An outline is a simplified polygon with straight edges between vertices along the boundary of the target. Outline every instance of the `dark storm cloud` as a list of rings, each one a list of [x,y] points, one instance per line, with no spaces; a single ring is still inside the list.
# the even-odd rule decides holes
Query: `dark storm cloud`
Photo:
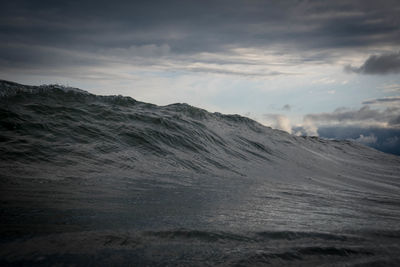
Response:
[[[293,127],[292,132],[298,135],[318,135],[319,137],[340,140],[352,140],[369,146],[385,152],[400,155],[400,107],[389,107],[385,109],[373,109],[368,106],[364,106],[357,110],[343,109],[338,109],[332,112],[309,114],[305,116],[303,125]]]
[[[20,66],[25,67],[40,67],[45,65],[51,68],[63,66],[79,67],[80,66],[94,66],[100,63],[101,61],[95,57],[84,53],[80,53],[76,51],[72,51],[65,49],[49,47],[32,46],[22,45],[14,45],[0,44],[0,49],[2,54],[1,61],[4,63],[0,65],[0,69],[7,67],[11,68]]]
[[[368,58],[360,67],[346,66],[345,71],[366,74],[381,74],[400,73],[400,52],[396,53],[391,53],[380,55],[373,55]]]
[[[278,1],[244,0],[196,1],[192,0],[180,1],[176,0],[168,1],[37,1],[18,0],[14,1],[3,1],[0,5],[0,37],[3,45],[14,46],[16,50],[23,46],[29,60],[23,62],[18,52],[0,49],[0,62],[11,62],[15,65],[28,64],[47,66],[47,62],[63,62],[68,65],[78,63],[74,60],[58,60],[65,57],[65,50],[71,58],[80,57],[86,53],[91,54],[84,56],[82,64],[98,61],[106,59],[95,59],[91,55],[101,56],[104,50],[122,49],[151,45],[159,46],[168,45],[170,57],[194,55],[201,53],[219,53],[234,48],[251,48],[268,49],[268,47],[280,47],[283,53],[295,53],[301,56],[302,61],[324,62],[332,60],[331,52],[339,49],[372,47],[378,45],[394,46],[400,44],[399,13],[400,4],[396,1],[298,1],[294,0]],[[43,56],[37,47],[53,49],[43,61]],[[150,57],[146,53],[141,57]]]
[[[318,128],[318,133],[320,137],[325,138],[340,140],[352,140],[385,152],[400,155],[400,128],[390,128],[368,127],[346,126],[326,126]]]

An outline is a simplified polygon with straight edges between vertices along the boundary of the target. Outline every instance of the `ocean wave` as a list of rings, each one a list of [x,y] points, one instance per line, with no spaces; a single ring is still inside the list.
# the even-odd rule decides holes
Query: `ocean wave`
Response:
[[[241,115],[222,115],[181,103],[164,106],[153,105],[122,96],[99,96],[77,89],[58,85],[28,86],[0,80],[0,235],[0,265],[50,265],[58,263],[85,265],[189,265],[253,266],[258,265],[319,265],[333,262],[352,265],[394,264],[399,262],[399,220],[400,158],[348,141],[323,140],[317,137],[300,137],[266,127]]]

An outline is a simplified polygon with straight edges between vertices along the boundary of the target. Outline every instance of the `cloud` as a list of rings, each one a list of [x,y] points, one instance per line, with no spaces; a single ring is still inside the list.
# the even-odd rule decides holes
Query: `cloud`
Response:
[[[354,67],[350,65],[346,66],[345,69],[347,72],[351,72],[365,74],[383,74],[400,73],[400,51],[396,53],[390,53],[379,55],[373,55],[368,58],[360,67]]]
[[[270,76],[287,75],[291,75],[293,74],[274,71],[270,72],[254,72],[235,70],[231,70],[222,68],[202,67],[187,67],[189,68],[184,68],[181,70],[186,71],[205,73],[219,74],[228,75],[232,75],[250,77],[261,77]]]
[[[166,68],[171,65],[175,68],[180,64],[186,71],[220,73],[239,76],[261,76],[286,75],[292,73],[277,66],[291,66],[332,63],[348,56],[346,51],[365,51],[385,45],[386,49],[393,50],[400,41],[398,22],[398,1],[387,0],[385,6],[373,0],[359,1],[305,1],[287,0],[271,2],[267,1],[224,0],[218,1],[173,0],[169,1],[95,1],[91,0],[79,1],[42,1],[16,0],[11,2],[3,0],[0,5],[0,37],[3,41],[0,50],[0,65],[4,72],[14,73],[19,70],[28,70],[32,68],[45,73],[49,68],[67,68],[89,64],[87,71],[100,67],[115,68],[117,64],[129,64],[133,66],[147,66],[153,68]],[[207,58],[209,65],[194,68],[191,64],[201,61],[204,54],[213,55]],[[274,67],[247,70],[250,65],[273,66]],[[386,63],[379,66],[393,69],[393,63]],[[361,69],[367,72],[371,70],[370,63]],[[48,55],[40,48],[49,49]],[[22,60],[22,55],[27,55],[27,61]],[[372,60],[375,65],[383,60]],[[219,68],[224,64],[229,64],[227,68]],[[266,52],[275,56],[266,56]]]
[[[400,135],[395,135],[390,137],[389,137],[383,142],[383,146],[387,149],[393,149],[393,150],[397,148],[398,149],[392,152],[392,153],[400,155]]]
[[[318,129],[319,136],[323,138],[333,139],[340,140],[352,140],[363,144],[384,152],[389,153],[395,154],[400,156],[400,129],[398,128],[367,127],[349,126],[323,126]]]
[[[282,108],[283,111],[290,111],[292,107],[288,104],[285,104]]]
[[[332,112],[308,114],[303,117],[303,124],[292,127],[292,132],[297,135],[318,136],[324,138],[342,140],[352,140],[369,146],[385,152],[400,155],[400,107],[396,106],[383,109],[373,109],[367,105],[357,109],[340,108]],[[369,104],[374,101],[368,101]]]
[[[279,114],[265,114],[263,115],[264,123],[267,125],[271,126],[272,128],[281,130],[285,131],[289,133],[292,133],[292,129],[290,119],[287,117],[283,115]]]
[[[393,83],[391,84],[386,84],[380,87],[380,89],[383,89],[383,91],[388,92],[400,92],[400,84]]]
[[[137,57],[160,57],[168,55],[170,52],[170,46],[167,44],[155,45],[157,44],[147,44],[145,45],[132,45],[126,48],[117,47],[115,48],[110,48],[99,50],[100,54],[106,55],[112,57],[130,59]]]
[[[377,138],[374,134],[368,135],[370,136],[365,136],[362,134],[359,136],[360,137],[354,140],[357,141],[357,142],[369,145],[374,144],[377,142]]]
[[[389,104],[399,105],[400,103],[400,96],[394,96],[392,97],[387,97],[374,99],[370,100],[366,100],[361,103],[365,105],[383,104]]]
[[[379,125],[383,127],[388,126],[397,126],[396,120],[400,114],[400,107],[395,107],[387,108],[384,110],[372,109],[368,106],[364,106],[357,110],[345,109],[338,109],[333,112],[320,113],[312,114],[308,114],[304,117],[304,121],[311,122],[315,124],[323,125],[342,124],[355,124],[367,126],[374,125]]]
[[[332,125],[326,124],[324,125],[314,126],[317,133],[312,135],[308,133],[305,125],[297,126],[293,127],[293,131],[296,135],[307,136],[318,136],[322,138],[340,140],[351,140],[371,147],[384,152],[400,155],[400,127],[387,127],[355,125]]]
[[[398,115],[391,118],[390,117],[389,124],[390,125],[397,127],[400,127],[400,114],[398,114]]]

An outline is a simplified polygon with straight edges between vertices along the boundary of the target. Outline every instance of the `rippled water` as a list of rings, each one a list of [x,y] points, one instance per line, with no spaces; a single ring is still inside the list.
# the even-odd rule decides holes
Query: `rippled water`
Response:
[[[242,116],[213,113],[184,104],[177,104],[160,107],[120,96],[97,96],[75,89],[56,86],[30,87],[3,81],[0,85],[0,174],[1,214],[0,265],[67,265],[71,264],[104,266],[117,265],[230,265],[243,266],[270,265],[316,266],[400,265],[400,157],[385,154],[352,142],[299,137],[268,128]]]

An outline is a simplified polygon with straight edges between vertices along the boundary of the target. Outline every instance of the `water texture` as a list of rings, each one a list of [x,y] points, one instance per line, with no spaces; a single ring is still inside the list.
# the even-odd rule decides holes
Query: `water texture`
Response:
[[[185,104],[160,106],[139,102],[129,97],[93,95],[82,90],[55,85],[43,86],[27,86],[0,80],[0,266],[58,266],[81,265],[105,266],[116,265],[143,266],[261,266],[266,265],[291,266],[399,266],[400,259],[400,158],[348,141],[325,140],[314,137],[298,137],[263,126],[245,117],[213,113]]]

